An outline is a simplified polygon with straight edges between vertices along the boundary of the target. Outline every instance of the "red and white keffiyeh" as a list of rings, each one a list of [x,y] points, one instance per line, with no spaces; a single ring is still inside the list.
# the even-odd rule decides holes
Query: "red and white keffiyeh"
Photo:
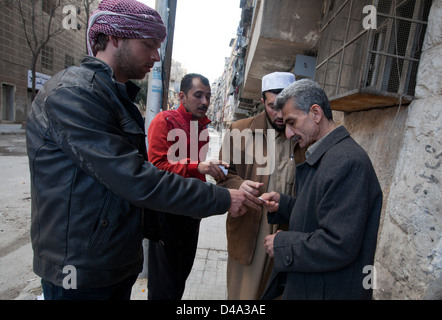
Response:
[[[95,10],[89,20],[87,49],[90,56],[94,55],[92,49],[94,45],[98,34],[102,33],[108,35],[124,38],[152,38],[157,39],[163,42],[167,35],[167,30],[158,12],[144,4],[134,0],[102,0],[96,11]]]

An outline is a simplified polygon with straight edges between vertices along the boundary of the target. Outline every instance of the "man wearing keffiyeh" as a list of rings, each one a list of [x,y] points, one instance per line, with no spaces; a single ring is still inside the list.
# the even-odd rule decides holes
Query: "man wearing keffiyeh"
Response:
[[[144,78],[145,74],[150,71],[156,61],[160,59],[158,50],[167,35],[166,27],[164,25],[158,12],[139,2],[131,0],[103,0],[99,5],[97,10],[93,13],[89,20],[87,45],[89,54],[109,63],[114,72],[115,78],[119,81],[124,83],[131,79],[140,79]],[[106,50],[109,43],[112,50]]]
[[[124,38],[151,39],[156,39],[163,42],[167,35],[166,27],[164,25],[159,14],[154,10],[136,1],[108,0],[110,1],[103,1],[99,4],[98,8],[92,15],[89,20],[88,37],[88,51],[89,55],[93,55],[93,48],[96,43],[98,35],[101,34]]]
[[[160,58],[158,51],[167,34],[164,24],[156,11],[134,0],[103,0],[91,17],[88,36],[90,55],[85,58],[79,67],[73,66],[54,75],[37,94],[27,121],[26,135],[31,179],[31,237],[34,253],[33,270],[42,280],[44,298],[50,300],[130,299],[131,289],[142,269],[143,261],[142,238],[156,238],[154,223],[145,223],[156,216],[152,211],[166,212],[201,218],[228,211],[238,216],[246,212],[246,206],[257,206],[258,199],[241,191],[226,189],[159,170],[147,161],[144,121],[133,100],[139,89],[128,79],[142,79]]]

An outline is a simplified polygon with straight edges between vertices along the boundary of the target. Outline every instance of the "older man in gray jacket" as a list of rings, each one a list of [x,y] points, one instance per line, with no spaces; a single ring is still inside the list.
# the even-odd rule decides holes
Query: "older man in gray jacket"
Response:
[[[276,102],[286,125],[286,135],[299,143],[300,147],[308,147],[305,162],[297,166],[295,186],[296,198],[274,192],[263,194],[262,198],[275,201],[278,205],[268,206],[269,214],[269,223],[280,223],[289,222],[289,229],[266,237],[264,243],[267,253],[274,257],[274,271],[263,299],[269,299],[282,295],[282,299],[372,299],[372,284],[364,279],[371,276],[367,270],[372,270],[377,240],[377,236],[382,204],[382,192],[375,172],[371,162],[365,151],[352,139],[344,126],[337,127],[333,121],[329,102],[322,88],[311,80],[301,80],[288,87],[281,93]]]

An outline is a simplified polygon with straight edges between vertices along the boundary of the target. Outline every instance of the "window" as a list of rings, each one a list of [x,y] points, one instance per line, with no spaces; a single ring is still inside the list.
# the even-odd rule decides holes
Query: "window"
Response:
[[[67,54],[65,54],[65,60],[64,67],[67,68],[70,66],[73,66],[75,64],[74,57],[71,56]]]
[[[324,89],[329,97],[333,110],[348,111],[354,111],[410,103],[413,99],[416,83],[417,73],[427,22],[432,0],[330,0],[325,3],[323,24],[321,33],[315,79]],[[367,5],[374,5],[376,9],[377,19],[377,25],[375,29],[364,29],[362,22],[365,16],[362,9]]]
[[[54,51],[53,48],[46,45],[42,48],[41,57],[41,64],[42,68],[50,70],[54,70],[53,69]]]
[[[378,29],[374,32],[372,43],[369,54],[369,65],[366,83],[367,87],[377,90],[412,96],[414,95],[418,68],[426,29],[426,23],[431,5],[431,1],[418,1],[414,0],[398,1],[396,8],[393,1],[380,0],[378,7]]]
[[[13,85],[6,84],[2,83],[1,88],[1,107],[0,120],[14,121],[15,112],[14,111],[14,93],[15,89]]]

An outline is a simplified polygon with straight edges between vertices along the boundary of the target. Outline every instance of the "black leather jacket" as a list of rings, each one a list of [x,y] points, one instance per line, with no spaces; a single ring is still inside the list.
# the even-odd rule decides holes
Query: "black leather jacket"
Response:
[[[110,285],[141,271],[143,260],[142,248],[143,208],[159,211],[191,216],[199,214],[198,218],[225,213],[230,206],[230,195],[226,189],[194,179],[186,179],[174,174],[159,170],[146,161],[145,138],[143,119],[128,95],[129,87],[114,80],[111,68],[99,59],[86,57],[80,67],[71,67],[52,77],[40,91],[33,103],[27,122],[26,136],[31,178],[32,216],[31,235],[34,254],[34,272],[41,277],[61,287],[68,273],[62,273],[65,266],[75,266],[77,288],[94,288]]]

